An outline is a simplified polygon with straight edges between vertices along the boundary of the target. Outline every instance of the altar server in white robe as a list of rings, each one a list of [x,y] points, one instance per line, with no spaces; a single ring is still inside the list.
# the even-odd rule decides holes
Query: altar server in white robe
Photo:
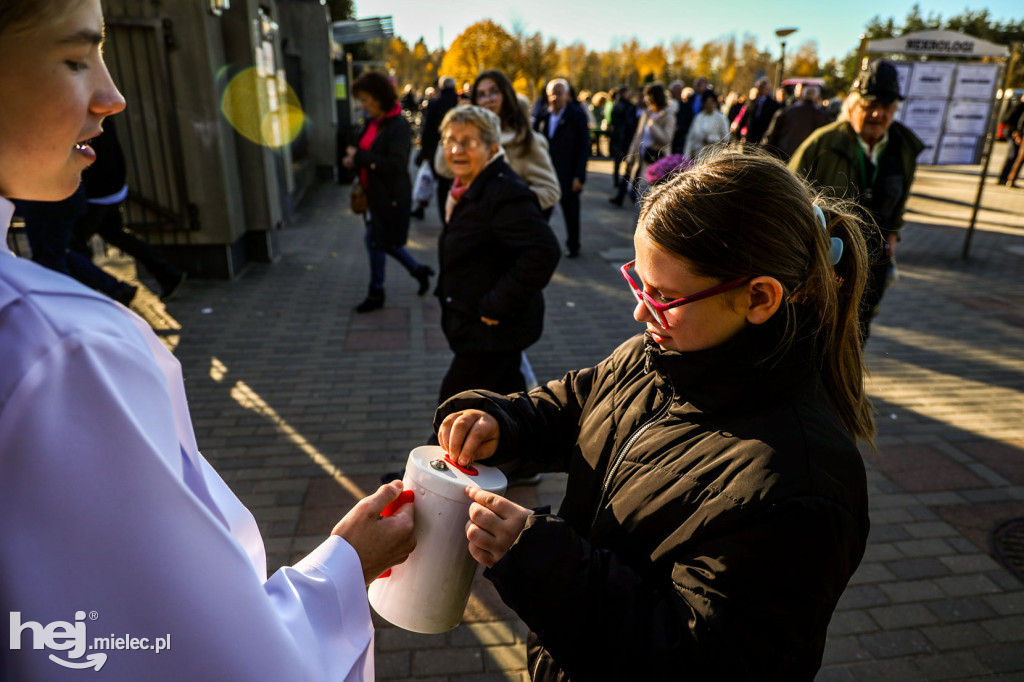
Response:
[[[402,491],[400,482],[385,486],[358,503],[311,555],[267,578],[263,541],[253,517],[198,451],[190,421],[179,364],[142,320],[125,308],[66,277],[14,256],[6,247],[13,198],[56,202],[72,194],[95,155],[85,142],[100,133],[102,121],[125,107],[101,57],[103,21],[99,0],[5,0],[0,6],[0,269],[0,616],[10,619],[9,639],[0,653],[0,680],[229,680],[360,680],[373,678],[373,630],[364,586],[389,566],[404,560],[413,547],[411,506],[386,519],[378,515]]]

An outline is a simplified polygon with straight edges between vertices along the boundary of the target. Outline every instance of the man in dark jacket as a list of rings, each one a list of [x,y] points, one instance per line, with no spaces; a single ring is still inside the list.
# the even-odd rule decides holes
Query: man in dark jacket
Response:
[[[82,178],[88,202],[84,212],[77,220],[72,232],[70,248],[88,258],[92,256],[89,240],[97,233],[105,241],[131,256],[151,273],[157,281],[161,300],[168,301],[176,295],[186,279],[186,273],[161,256],[153,247],[125,228],[122,212],[122,205],[128,194],[126,161],[116,133],[115,118],[105,120],[103,133],[90,143],[97,155],[97,161],[83,172]]]
[[[893,262],[899,232],[903,225],[903,213],[916,169],[916,158],[925,145],[911,130],[893,120],[901,97],[897,69],[887,60],[875,60],[858,77],[844,106],[849,115],[849,121],[840,121],[820,128],[803,142],[790,161],[789,168],[835,196],[855,199],[869,219],[865,236],[869,251],[870,271],[859,311],[862,337],[867,341],[871,319],[877,312]]]
[[[633,102],[629,88],[625,86],[620,86],[617,91],[610,117],[610,148],[613,164],[613,186],[617,188],[620,181],[619,167],[624,161],[636,128],[637,122],[636,107]]]
[[[682,154],[685,148],[686,137],[695,115],[692,104],[689,99],[684,100],[682,96],[684,85],[681,81],[674,81],[669,85],[670,99],[670,110],[674,109],[676,118],[676,125],[671,147],[672,154]]]
[[[535,124],[535,130],[545,135],[549,143],[549,151],[559,182],[562,195],[560,201],[565,220],[567,233],[566,254],[568,258],[577,258],[580,248],[580,197],[586,177],[586,167],[590,149],[590,137],[587,116],[577,104],[571,102],[571,88],[565,79],[554,79],[548,83],[546,90],[549,104],[548,111],[539,117]]]
[[[798,102],[784,109],[778,110],[774,116],[762,140],[762,144],[769,151],[785,162],[789,159],[802,142],[816,129],[832,122],[832,118],[819,106],[820,92],[816,86],[805,86],[801,88]]]
[[[757,98],[752,101],[748,102],[747,110],[743,125],[746,127],[747,131],[745,140],[747,144],[754,145],[759,144],[776,111],[780,108],[780,104],[772,97],[772,88],[770,82],[766,79],[762,79],[757,82]]]
[[[430,164],[431,171],[435,171],[433,164],[437,147],[440,141],[440,125],[446,113],[458,104],[458,95],[456,91],[456,82],[454,78],[445,77],[440,80],[441,89],[439,96],[428,103],[422,126],[420,150],[415,159],[415,163],[418,167],[423,162]],[[434,172],[437,187],[438,211],[443,225],[445,221],[445,202],[452,183],[451,179]],[[422,218],[422,214],[417,214],[417,218]]]
[[[1024,94],[1021,99],[1010,108],[1003,120],[1007,136],[1008,146],[1006,158],[997,183],[1003,185],[1007,184],[1019,150],[1021,141],[1018,137],[1018,129],[1024,116]]]

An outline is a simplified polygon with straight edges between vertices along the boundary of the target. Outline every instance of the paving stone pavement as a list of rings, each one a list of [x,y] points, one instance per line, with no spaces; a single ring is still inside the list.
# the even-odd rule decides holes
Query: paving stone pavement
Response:
[[[898,250],[900,278],[883,303],[868,346],[869,392],[878,411],[878,449],[862,448],[869,475],[872,527],[867,553],[833,617],[819,680],[1024,680],[1024,583],[992,557],[988,536],[998,521],[1024,516],[1024,192],[987,184],[969,260],[960,257],[977,184],[977,167],[922,168],[909,206],[907,227]],[[181,359],[198,443],[205,454],[254,513],[266,540],[271,571],[316,547],[356,498],[374,489],[382,472],[403,468],[408,451],[428,437],[438,386],[450,359],[435,299],[415,296],[416,284],[394,261],[389,261],[386,308],[359,316],[351,308],[363,298],[369,276],[360,220],[348,213],[346,189],[329,183],[315,188],[281,238],[282,254],[273,265],[252,265],[233,282],[189,281],[181,295],[165,306],[144,290],[134,304]],[[634,214],[606,203],[611,187],[609,163],[594,160],[583,199],[583,252],[578,259],[562,261],[546,293],[548,307],[544,337],[528,353],[541,380],[596,362],[641,327],[631,319],[632,299],[616,268],[631,256]],[[525,626],[502,604],[487,582],[478,578],[462,625],[445,635],[415,635],[377,619],[377,676],[384,680],[452,681],[525,680]],[[418,259],[436,266],[437,213],[432,204],[425,221],[414,221],[409,248]],[[565,479],[549,474],[538,487],[512,488],[511,496],[524,504],[559,503]],[[135,275],[131,263],[113,255],[106,264],[126,277]],[[565,237],[560,216],[552,224]]]

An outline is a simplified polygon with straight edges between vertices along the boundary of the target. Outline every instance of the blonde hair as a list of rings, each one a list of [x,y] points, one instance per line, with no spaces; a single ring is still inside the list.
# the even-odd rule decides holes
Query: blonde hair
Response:
[[[871,407],[864,389],[865,370],[857,311],[866,280],[867,254],[861,224],[851,205],[814,194],[809,185],[791,173],[781,162],[763,153],[738,152],[721,149],[704,156],[698,164],[653,187],[642,203],[638,226],[659,248],[686,259],[698,275],[726,280],[764,275],[776,278],[783,285],[785,301],[777,313],[787,315],[787,335],[766,361],[783,353],[794,341],[796,331],[793,304],[805,305],[817,315],[818,364],[824,384],[848,433],[853,437],[872,442],[875,430]],[[842,258],[834,267],[830,253],[830,237],[838,237],[845,243]],[[812,207],[819,206],[828,220],[824,230]]]

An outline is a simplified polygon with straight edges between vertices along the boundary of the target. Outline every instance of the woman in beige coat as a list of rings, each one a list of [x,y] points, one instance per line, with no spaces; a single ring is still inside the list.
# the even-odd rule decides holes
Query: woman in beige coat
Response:
[[[561,197],[559,183],[549,154],[547,141],[543,136],[534,134],[529,123],[529,101],[517,94],[508,78],[500,70],[488,70],[480,73],[473,83],[470,94],[472,104],[482,107],[497,115],[501,122],[501,146],[505,151],[507,163],[534,193],[545,216],[550,216],[551,210]],[[443,158],[443,149],[438,146],[434,166],[438,173],[446,177],[453,177]]]
[[[643,171],[646,166],[662,157],[670,149],[676,126],[676,117],[673,110],[669,107],[665,89],[661,83],[651,83],[644,88],[643,97],[646,106],[642,114],[628,152],[627,159],[630,164],[628,173],[629,181],[620,183],[617,195],[608,201],[621,207],[628,186],[632,202],[637,196],[637,184],[643,176]]]

